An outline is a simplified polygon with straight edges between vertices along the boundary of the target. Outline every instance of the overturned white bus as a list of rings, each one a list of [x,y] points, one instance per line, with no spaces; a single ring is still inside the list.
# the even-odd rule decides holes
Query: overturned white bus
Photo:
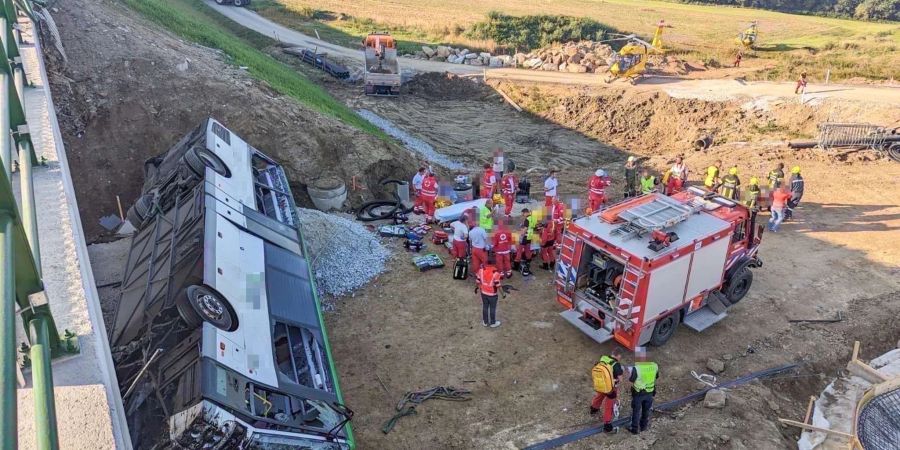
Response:
[[[298,449],[354,449],[349,421],[353,413],[345,407],[333,364],[314,283],[298,225],[297,211],[282,167],[215,121],[208,119],[164,154],[146,162],[143,193],[128,212],[128,219],[135,228],[110,338],[135,448],[150,448],[167,439],[172,446],[186,448]]]

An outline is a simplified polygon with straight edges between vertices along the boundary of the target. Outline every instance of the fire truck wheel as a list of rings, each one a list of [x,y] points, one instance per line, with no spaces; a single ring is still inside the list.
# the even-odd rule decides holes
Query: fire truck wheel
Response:
[[[238,327],[238,321],[232,306],[220,294],[205,286],[192,285],[185,290],[186,294],[176,305],[180,316],[191,326],[198,326],[205,321],[225,331],[235,331]]]
[[[752,284],[753,278],[753,273],[749,268],[745,267],[731,276],[723,292],[732,305],[740,301],[748,292]]]
[[[673,336],[679,324],[679,315],[677,311],[676,312],[668,316],[657,321],[656,325],[654,326],[653,333],[650,340],[650,344],[654,346],[662,346]]]

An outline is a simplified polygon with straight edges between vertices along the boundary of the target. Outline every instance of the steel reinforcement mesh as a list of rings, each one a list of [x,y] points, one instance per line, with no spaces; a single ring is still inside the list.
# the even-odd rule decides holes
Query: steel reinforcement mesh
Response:
[[[865,450],[893,450],[900,449],[900,389],[896,389],[873,399],[863,407],[859,414],[857,426],[858,437]]]

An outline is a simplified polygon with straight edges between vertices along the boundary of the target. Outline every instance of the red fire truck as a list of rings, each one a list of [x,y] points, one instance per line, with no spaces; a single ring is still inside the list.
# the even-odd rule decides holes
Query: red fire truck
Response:
[[[564,235],[556,270],[557,300],[567,309],[560,315],[599,343],[613,339],[629,349],[648,344],[660,346],[666,342],[681,323],[697,331],[702,331],[725,317],[729,307],[742,299],[750,289],[753,277],[750,268],[763,266],[757,255],[763,228],[755,223],[755,215],[745,206],[700,188],[692,187],[671,197],[655,193],[625,200],[604,210],[573,221]]]

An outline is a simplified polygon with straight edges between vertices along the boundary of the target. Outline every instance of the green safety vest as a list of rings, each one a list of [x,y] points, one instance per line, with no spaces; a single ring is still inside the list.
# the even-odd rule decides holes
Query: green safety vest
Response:
[[[753,208],[757,206],[758,197],[760,193],[760,189],[758,185],[751,185],[748,189],[746,194],[745,205],[749,208]]]
[[[526,235],[526,240],[531,241],[533,237],[534,231],[537,225],[537,217],[533,214],[527,217],[528,225]]]
[[[769,171],[768,177],[769,181],[769,189],[775,189],[781,186],[783,182],[785,174],[782,170],[776,170]]]
[[[479,207],[479,224],[485,231],[490,232],[493,226],[492,210],[484,206]]]
[[[655,176],[651,176],[647,178],[642,177],[640,181],[641,185],[642,193],[645,194],[652,192],[656,184],[656,180]]]
[[[655,388],[655,383],[658,372],[658,365],[654,362],[636,362],[634,366],[637,371],[637,378],[633,385],[634,389],[639,392],[654,392]]]

